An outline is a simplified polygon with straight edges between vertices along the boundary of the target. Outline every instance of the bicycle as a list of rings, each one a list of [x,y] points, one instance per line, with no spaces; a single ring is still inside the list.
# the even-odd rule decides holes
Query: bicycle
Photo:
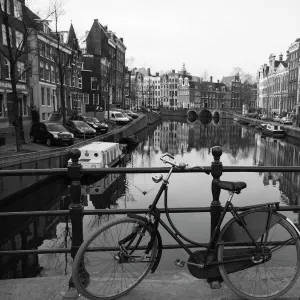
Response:
[[[102,226],[81,245],[75,257],[72,273],[73,282],[79,293],[89,299],[115,299],[124,295],[140,283],[150,270],[154,273],[160,261],[163,246],[161,236],[158,229],[160,224],[188,254],[189,258],[187,262],[178,259],[173,263],[182,268],[186,263],[190,273],[197,278],[206,279],[221,277],[230,289],[239,296],[249,299],[274,299],[286,293],[295,283],[299,275],[299,255],[300,251],[299,232],[293,223],[283,215],[275,211],[279,208],[279,202],[275,202],[246,206],[246,211],[239,213],[232,203],[233,194],[238,194],[247,186],[245,182],[237,182],[221,181],[217,182],[219,188],[229,192],[229,197],[225,205],[220,218],[206,249],[192,252],[182,241],[201,247],[200,243],[191,240],[179,232],[171,220],[169,213],[166,194],[170,177],[174,169],[197,169],[209,174],[211,173],[201,166],[189,167],[184,163],[176,164],[173,156],[167,153],[162,156],[161,160],[171,166],[169,171],[165,178],[161,175],[152,177],[153,181],[157,183],[162,182],[159,190],[148,210],[145,217],[139,215],[129,214],[125,217],[110,221]],[[164,201],[165,211],[170,227],[160,218],[160,212],[156,207],[161,196],[165,191]],[[220,230],[225,214],[230,211],[233,217]]]

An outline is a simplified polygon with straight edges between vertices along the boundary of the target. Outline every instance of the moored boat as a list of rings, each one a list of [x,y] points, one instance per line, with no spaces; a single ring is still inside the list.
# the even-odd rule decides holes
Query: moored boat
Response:
[[[139,138],[137,136],[133,135],[129,135],[129,136],[121,138],[119,141],[120,144],[129,144],[133,145],[134,144],[138,144],[139,142]]]
[[[97,168],[112,167],[117,164],[124,155],[122,150],[123,146],[118,143],[104,142],[93,142],[89,144],[79,148],[81,155],[79,159],[79,163],[81,164],[83,168]],[[70,164],[72,162],[71,159],[67,162]]]
[[[271,136],[275,138],[283,138],[285,134],[283,128],[281,126],[274,124],[262,124],[262,132],[267,135]]]

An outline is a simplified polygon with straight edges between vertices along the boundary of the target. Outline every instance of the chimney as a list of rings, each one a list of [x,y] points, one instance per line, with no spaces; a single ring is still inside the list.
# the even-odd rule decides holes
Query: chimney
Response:
[[[159,75],[158,71],[157,73],[156,71],[156,77],[160,76]]]
[[[109,26],[105,25],[104,28],[106,32],[108,31],[108,27]]]
[[[219,83],[219,80],[216,81]]]
[[[286,51],[286,54],[288,60],[290,55],[289,51]]]
[[[175,70],[172,70],[172,73],[175,74]]]
[[[148,73],[148,76],[150,76],[150,68],[147,69]]]
[[[282,52],[279,56],[279,60],[282,61],[283,60],[283,56]]]
[[[120,40],[123,44],[123,38],[121,36]]]
[[[98,23],[98,19],[93,19],[95,20],[93,21]]]
[[[212,75],[211,77],[210,75],[210,81],[212,84],[213,79]]]

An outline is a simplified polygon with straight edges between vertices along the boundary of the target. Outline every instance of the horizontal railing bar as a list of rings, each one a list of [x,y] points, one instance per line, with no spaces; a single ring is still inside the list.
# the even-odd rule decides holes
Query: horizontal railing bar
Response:
[[[60,253],[70,253],[72,249],[68,248],[63,249],[61,248],[54,248],[50,249],[42,249],[22,250],[21,250],[0,251],[0,257],[6,255],[20,255],[39,254]],[[182,248],[181,245],[177,244],[170,244],[168,245],[163,245],[163,249],[167,250],[174,249],[178,249]],[[191,244],[184,244],[189,248],[206,248],[208,247],[208,243],[204,243],[200,244],[200,242],[198,246]],[[103,251],[115,250],[119,250],[116,248],[108,248],[110,249],[106,249]],[[142,249],[146,249],[146,247],[139,247]]]
[[[21,255],[40,254],[63,253],[71,253],[71,248],[53,248],[51,249],[40,249],[20,250],[16,250],[0,251],[0,256],[11,255]],[[118,251],[120,247],[95,247],[91,248],[87,248],[87,252],[96,252],[100,250],[103,251]],[[222,243],[221,241],[220,245],[235,247],[238,246],[252,246],[252,243],[248,242],[228,242]],[[179,244],[169,244],[161,246],[163,250],[180,249],[183,247]],[[207,248],[209,245],[209,243],[198,243],[198,245],[190,244],[185,244],[186,247],[191,248]],[[268,246],[277,246],[282,245],[286,243],[286,241],[274,241],[269,243],[268,242]],[[148,247],[146,245],[138,247],[138,250],[144,250]],[[289,243],[289,245],[294,245],[294,241],[293,243]],[[79,248],[78,246],[73,248]]]
[[[90,175],[99,176],[107,174],[116,173],[168,173],[171,168],[164,167],[142,168],[127,168],[122,167],[118,168],[104,168],[82,169],[81,172],[82,175]],[[221,172],[300,172],[300,166],[232,166],[228,167],[224,166]],[[0,176],[25,176],[48,175],[68,175],[68,168],[55,168],[53,169],[31,169],[9,170],[0,170]],[[176,169],[173,173],[203,173],[204,171],[199,169],[189,170],[190,169],[182,170]],[[207,171],[211,171],[211,166],[202,166]]]
[[[0,213],[0,217],[21,216],[66,216],[70,215],[69,210],[58,210],[56,211],[36,211],[8,212]],[[96,209],[94,210],[85,210],[80,213],[83,215],[95,215],[104,214],[108,215],[115,214],[129,214],[127,213],[140,214],[147,213],[149,209]],[[187,213],[208,212],[212,211],[210,207],[188,207],[186,208],[168,208],[169,213]],[[289,211],[300,212],[300,205],[293,205],[291,206],[281,206],[277,209],[273,208],[274,210],[279,211]],[[243,207],[234,207],[238,211],[244,211],[249,210],[249,206]],[[160,213],[165,213],[165,208],[159,208]],[[221,211],[225,208],[221,207]]]

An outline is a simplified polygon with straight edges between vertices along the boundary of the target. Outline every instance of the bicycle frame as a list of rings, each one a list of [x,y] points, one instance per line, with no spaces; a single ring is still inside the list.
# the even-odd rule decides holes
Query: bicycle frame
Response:
[[[217,245],[215,243],[219,235],[221,225],[229,208],[233,216],[245,230],[252,242],[252,245],[257,249],[255,250],[260,250],[258,244],[248,229],[242,218],[239,217],[239,215],[231,202],[234,194],[234,192],[229,192],[229,197],[222,212],[219,220],[208,245],[205,253],[205,257],[204,261],[200,261],[188,247],[184,243],[178,236],[178,235],[174,229],[172,230],[164,221],[159,218],[158,222],[173,238],[199,265],[199,267],[201,263],[201,268],[208,266],[219,265],[225,263],[229,263],[242,261],[249,260],[249,258],[234,259],[230,260],[226,260],[226,262],[216,261],[206,263],[207,258],[210,251],[215,249]],[[166,177],[163,181],[159,190],[153,202],[149,207],[147,214],[147,218],[150,219],[150,216],[153,215],[157,204],[161,196],[164,192],[167,193],[167,189],[168,181],[173,171],[175,166],[173,164],[169,172]],[[270,203],[255,205],[253,207],[258,208],[268,206],[269,210],[266,231],[268,231],[270,226],[270,222],[273,209],[272,206],[276,204],[276,202]],[[267,238],[265,236],[265,241]],[[183,235],[183,239],[185,238]]]

